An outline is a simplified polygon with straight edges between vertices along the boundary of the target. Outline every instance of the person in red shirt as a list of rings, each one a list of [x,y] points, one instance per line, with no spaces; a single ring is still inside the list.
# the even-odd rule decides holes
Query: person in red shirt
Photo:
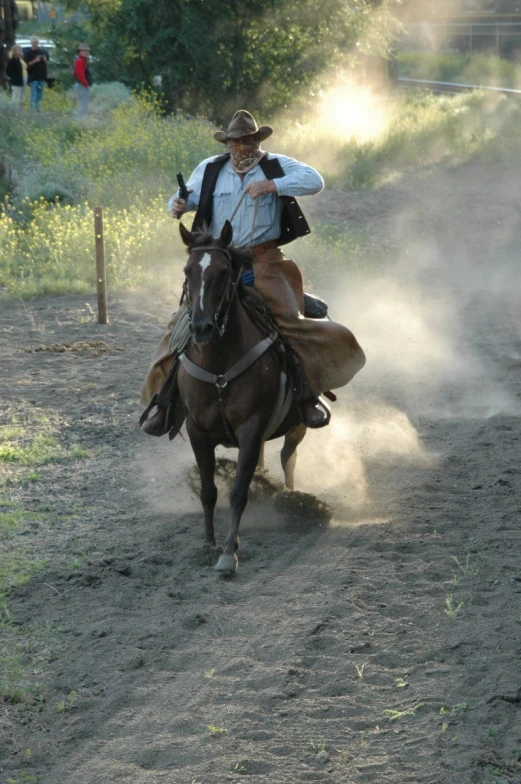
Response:
[[[91,75],[88,67],[90,50],[88,44],[82,42],[78,49],[78,56],[74,63],[75,90],[78,97],[78,118],[81,119],[87,115],[88,111],[90,95],[90,87],[92,83]]]

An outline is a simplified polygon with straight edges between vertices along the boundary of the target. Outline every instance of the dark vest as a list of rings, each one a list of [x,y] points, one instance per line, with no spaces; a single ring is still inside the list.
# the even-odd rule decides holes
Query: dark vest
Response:
[[[212,220],[213,196],[219,172],[231,156],[228,152],[206,165],[202,183],[199,204],[192,226],[192,231],[202,229],[205,224],[209,226]],[[310,228],[295,198],[286,196],[279,196],[282,203],[281,218],[281,234],[276,241],[279,246],[286,244],[299,237],[305,236],[310,233]],[[267,179],[275,179],[284,176],[284,172],[278,158],[269,159],[265,156],[258,162]]]

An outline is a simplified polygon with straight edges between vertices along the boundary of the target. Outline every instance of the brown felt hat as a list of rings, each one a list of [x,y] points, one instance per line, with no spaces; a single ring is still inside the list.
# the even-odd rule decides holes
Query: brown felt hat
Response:
[[[239,110],[234,115],[226,131],[221,130],[214,133],[214,137],[218,142],[225,143],[230,139],[237,139],[248,136],[257,135],[260,142],[272,135],[273,129],[268,126],[264,126],[258,127],[255,119],[247,110]]]
[[[78,52],[83,51],[90,52],[90,48],[88,44],[86,43],[80,43],[78,47]]]

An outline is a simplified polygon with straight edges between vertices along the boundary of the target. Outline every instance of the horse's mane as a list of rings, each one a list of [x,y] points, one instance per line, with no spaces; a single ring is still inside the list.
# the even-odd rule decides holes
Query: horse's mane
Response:
[[[194,241],[188,248],[188,254],[195,250],[200,250],[207,246],[221,247],[229,252],[233,269],[236,271],[241,267],[245,269],[252,269],[254,258],[251,249],[247,248],[239,248],[232,245],[227,246],[219,239],[215,239],[207,229],[198,230],[193,233]]]

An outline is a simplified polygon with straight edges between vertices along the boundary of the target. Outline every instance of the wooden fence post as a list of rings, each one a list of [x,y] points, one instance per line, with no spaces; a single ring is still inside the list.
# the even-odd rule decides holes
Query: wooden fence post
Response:
[[[106,276],[105,268],[104,247],[103,216],[103,207],[99,206],[94,209],[95,225],[96,264],[97,274],[98,319],[98,323],[103,324],[108,324],[107,303]]]

